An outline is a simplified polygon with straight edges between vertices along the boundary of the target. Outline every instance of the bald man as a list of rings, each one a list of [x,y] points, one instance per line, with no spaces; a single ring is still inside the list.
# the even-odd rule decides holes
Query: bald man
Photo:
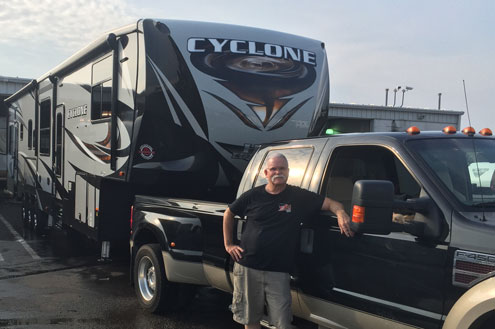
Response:
[[[295,268],[295,255],[299,240],[300,224],[315,215],[321,210],[330,211],[337,215],[340,232],[349,237],[354,235],[350,228],[350,220],[341,203],[301,188],[287,184],[289,173],[288,161],[283,154],[277,153],[269,156],[264,173],[267,179],[267,184],[247,191],[231,204],[224,213],[223,222],[224,244],[226,250],[234,260],[234,290],[232,308],[234,320],[249,329],[258,329],[264,312],[264,306],[266,302],[270,323],[281,329],[292,328],[290,277],[289,273]],[[240,246],[233,243],[234,215],[247,218]]]

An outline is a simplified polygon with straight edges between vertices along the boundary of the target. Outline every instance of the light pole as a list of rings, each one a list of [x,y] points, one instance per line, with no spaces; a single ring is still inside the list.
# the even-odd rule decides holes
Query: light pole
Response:
[[[413,87],[406,86],[403,90],[402,88],[402,100],[400,108],[401,107],[402,109],[404,102],[404,98],[406,90],[407,91],[413,90]]]
[[[396,87],[398,88],[394,88],[394,100],[393,107],[395,107],[396,101],[396,96],[397,90],[398,92],[401,88],[401,86]]]

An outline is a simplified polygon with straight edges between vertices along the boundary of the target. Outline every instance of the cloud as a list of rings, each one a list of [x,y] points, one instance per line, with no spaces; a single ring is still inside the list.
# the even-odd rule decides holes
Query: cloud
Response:
[[[125,13],[130,12],[126,4],[118,0],[107,0],[103,1],[93,0],[74,0],[70,1],[58,0],[19,0],[15,1],[5,1],[0,17],[0,25],[3,31],[0,37],[0,43],[18,40],[33,42],[52,41],[57,47],[70,48],[80,46],[96,37],[103,31],[129,23],[133,18]]]
[[[133,12],[131,7],[124,2],[117,0],[73,0],[69,1],[59,0],[15,0],[11,1],[2,1],[2,9],[0,13],[0,46],[5,53],[9,52],[16,54],[15,61],[24,60],[30,61],[26,66],[34,66],[37,61],[44,61],[38,64],[43,69],[38,69],[38,74],[42,73],[77,51],[107,31],[130,23],[135,19],[127,13]],[[4,59],[5,54],[0,59]]]

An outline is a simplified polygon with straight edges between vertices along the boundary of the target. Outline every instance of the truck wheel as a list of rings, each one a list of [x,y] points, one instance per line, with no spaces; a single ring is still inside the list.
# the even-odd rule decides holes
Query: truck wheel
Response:
[[[177,284],[171,283],[166,279],[163,261],[161,254],[161,249],[159,244],[148,244],[142,246],[137,252],[134,264],[134,284],[137,296],[140,303],[147,311],[154,313],[160,313],[173,310],[173,305],[176,301]]]
[[[491,329],[495,328],[495,311],[491,311],[486,313],[476,320],[469,328],[470,329]]]

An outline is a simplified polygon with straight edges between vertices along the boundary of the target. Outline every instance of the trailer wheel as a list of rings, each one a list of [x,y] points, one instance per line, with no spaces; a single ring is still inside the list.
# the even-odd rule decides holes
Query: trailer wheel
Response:
[[[48,214],[40,210],[37,210],[33,211],[33,228],[36,233],[42,235],[46,234],[46,230],[48,219]]]
[[[163,261],[161,254],[161,249],[159,244],[148,244],[142,246],[137,252],[134,264],[134,284],[137,296],[140,303],[147,311],[154,313],[159,313],[172,310],[175,299],[175,293],[177,290],[177,284],[171,283],[166,279]]]
[[[22,221],[24,225],[24,227],[27,227],[29,225],[28,214],[28,208],[25,200],[23,200],[21,210],[21,215]]]
[[[32,231],[33,227],[33,216],[34,212],[32,208],[28,205],[28,207],[26,209],[27,222],[27,226],[30,231]]]

